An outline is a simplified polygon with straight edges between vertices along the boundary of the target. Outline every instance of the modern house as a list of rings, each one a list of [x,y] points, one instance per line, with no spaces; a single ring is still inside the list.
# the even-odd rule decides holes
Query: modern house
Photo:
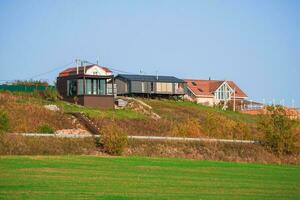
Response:
[[[185,80],[187,84],[187,88],[186,97],[187,98],[198,103],[204,104],[210,106],[216,105],[220,103],[229,101],[230,100],[235,100],[240,102],[247,98],[247,96],[233,81],[209,80],[194,80],[189,79]]]
[[[103,108],[114,108],[114,77],[112,73],[108,68],[93,64],[91,65],[72,67],[60,72],[57,78],[57,89],[59,93],[63,98],[65,100],[73,103],[77,103],[84,106]]]
[[[140,96],[158,96],[162,97],[179,96],[184,96],[185,81],[172,76],[166,76],[144,75],[134,75],[124,74],[120,74],[115,77],[115,81],[117,86],[117,95]]]

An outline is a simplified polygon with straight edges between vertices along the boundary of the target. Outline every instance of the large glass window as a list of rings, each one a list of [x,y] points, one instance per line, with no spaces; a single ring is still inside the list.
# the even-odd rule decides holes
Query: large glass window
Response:
[[[89,95],[105,95],[110,93],[108,92],[112,93],[112,88],[106,88],[112,84],[107,85],[106,80],[107,79],[85,79],[85,94],[84,91],[84,79],[75,79],[73,80],[67,80],[67,96],[71,96],[82,95],[86,94]],[[105,91],[107,90],[111,90],[109,92]]]
[[[101,79],[97,81],[99,81],[98,84],[99,82],[98,93],[100,95],[105,95],[106,94],[105,89],[106,91],[106,80],[105,79]]]
[[[85,92],[86,94],[91,95],[92,93],[92,80],[90,79],[85,79]]]
[[[156,86],[157,92],[165,92],[172,93],[172,83],[158,82],[157,81]]]
[[[96,95],[97,95],[97,88],[98,86],[97,81],[98,83],[97,79],[93,79],[93,94]]]
[[[215,95],[216,99],[221,100],[227,100],[231,98],[231,96],[232,90],[225,84],[224,84],[217,90]]]
[[[67,96],[76,96],[77,94],[77,80],[67,80]]]
[[[78,95],[83,95],[84,93],[83,79],[78,79]]]

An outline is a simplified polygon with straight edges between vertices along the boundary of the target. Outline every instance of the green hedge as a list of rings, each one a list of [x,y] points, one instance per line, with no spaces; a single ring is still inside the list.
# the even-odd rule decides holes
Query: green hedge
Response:
[[[50,89],[55,89],[55,86],[33,86],[17,85],[0,85],[0,91],[4,91],[17,92],[32,92],[36,90],[40,91],[44,91]]]

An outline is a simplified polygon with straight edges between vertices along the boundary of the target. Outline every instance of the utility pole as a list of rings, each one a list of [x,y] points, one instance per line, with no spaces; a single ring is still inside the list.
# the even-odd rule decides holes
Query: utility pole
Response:
[[[85,62],[87,61],[81,61],[81,66],[83,66],[83,73],[84,75],[86,71],[86,67]]]
[[[233,106],[233,110],[235,113],[236,109],[236,99],[235,92],[236,94],[236,89],[235,87],[233,92],[234,92]]]
[[[76,66],[77,70],[77,76],[79,73],[79,64],[80,60],[79,59],[75,59]]]

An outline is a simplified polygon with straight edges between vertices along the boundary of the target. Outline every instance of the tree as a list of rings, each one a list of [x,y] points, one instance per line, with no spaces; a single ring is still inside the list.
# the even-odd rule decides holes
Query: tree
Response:
[[[9,129],[9,119],[6,112],[5,112],[1,110],[0,111],[0,134],[3,133],[7,132]]]
[[[125,131],[114,124],[110,124],[110,125],[103,126],[101,132],[101,138],[100,142],[102,145],[104,149],[104,151],[110,154],[115,155],[121,155],[128,143],[127,135]]]
[[[294,146],[295,138],[294,140],[293,129],[295,122],[287,117],[286,110],[281,106],[268,106],[270,107],[266,107],[267,111],[266,115],[262,116],[260,121],[259,124],[259,130],[263,132],[264,134],[264,138],[263,142],[265,146],[278,153],[291,153]]]

